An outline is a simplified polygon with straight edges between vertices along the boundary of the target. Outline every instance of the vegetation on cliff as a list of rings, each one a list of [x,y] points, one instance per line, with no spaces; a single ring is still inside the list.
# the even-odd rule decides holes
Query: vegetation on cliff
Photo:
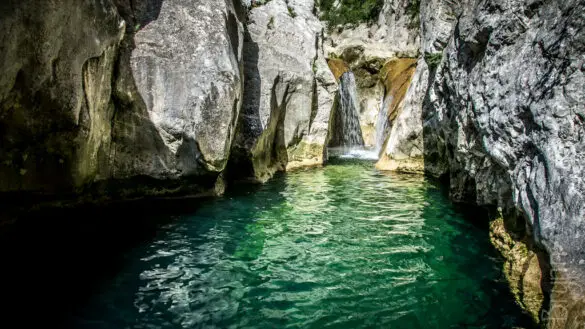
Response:
[[[363,22],[372,22],[377,19],[382,9],[384,2],[383,0],[342,0],[338,2],[334,0],[320,0],[318,3],[318,7],[322,14],[320,18],[328,22],[330,27],[349,24],[352,25],[356,25]]]

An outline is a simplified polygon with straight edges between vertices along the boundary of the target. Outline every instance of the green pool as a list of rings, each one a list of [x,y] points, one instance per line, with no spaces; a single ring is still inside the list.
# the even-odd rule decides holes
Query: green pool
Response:
[[[528,328],[533,325],[514,303],[501,273],[501,262],[489,241],[486,229],[467,218],[452,205],[438,186],[419,176],[388,174],[375,170],[372,162],[346,161],[332,164],[324,168],[295,172],[280,176],[262,186],[241,186],[221,198],[208,201],[191,213],[177,215],[152,237],[127,250],[123,262],[91,296],[78,305],[70,321],[73,327],[84,328],[438,328]]]

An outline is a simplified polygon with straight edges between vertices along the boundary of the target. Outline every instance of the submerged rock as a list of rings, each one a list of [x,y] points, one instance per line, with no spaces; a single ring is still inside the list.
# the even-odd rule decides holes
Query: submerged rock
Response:
[[[547,269],[548,265],[542,253],[538,253],[527,247],[533,243],[523,235],[524,231],[524,227],[513,227],[515,223],[506,222],[501,215],[490,223],[490,239],[492,243],[505,259],[503,271],[510,285],[511,291],[516,298],[518,304],[528,311],[535,322],[539,322],[541,311],[544,306],[545,300],[543,288],[541,284],[543,272],[543,269]],[[510,232],[517,232],[518,236],[514,237]],[[545,271],[543,275],[549,275]]]

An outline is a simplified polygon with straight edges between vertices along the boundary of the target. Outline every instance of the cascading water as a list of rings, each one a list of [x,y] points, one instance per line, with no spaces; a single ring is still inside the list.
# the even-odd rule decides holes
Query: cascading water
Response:
[[[345,154],[355,150],[364,150],[364,142],[361,128],[359,120],[359,103],[356,83],[354,73],[350,71],[343,74],[340,79],[338,95],[338,101],[331,120],[331,125],[330,129],[331,133],[328,146],[335,151],[333,153]]]
[[[392,96],[388,96],[384,98],[384,99],[380,108],[376,124],[376,140],[375,153],[378,157],[382,151],[384,145],[385,139],[389,132],[388,131],[389,127],[388,122],[388,111],[389,107],[392,102],[393,98]]]

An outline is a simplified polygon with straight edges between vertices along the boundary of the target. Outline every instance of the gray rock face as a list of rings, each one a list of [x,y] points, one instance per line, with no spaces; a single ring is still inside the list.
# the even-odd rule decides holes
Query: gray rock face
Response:
[[[364,23],[357,26],[350,26],[331,28],[325,43],[325,53],[342,59],[348,63],[351,69],[355,73],[360,100],[360,122],[366,147],[375,148],[377,143],[376,137],[380,111],[383,105],[385,97],[384,77],[379,76],[386,61],[399,57],[406,57],[415,58],[419,55],[421,44],[419,28],[420,24],[417,3],[410,0],[385,0],[377,22],[372,24]]]
[[[574,299],[583,299],[585,279],[585,199],[584,160],[585,144],[582,139],[584,132],[585,76],[583,64],[585,60],[585,3],[575,0],[561,1],[489,1],[471,1],[466,8],[444,53],[443,61],[431,86],[424,112],[425,163],[428,171],[436,175],[449,174],[452,196],[455,200],[518,210],[526,218],[529,233],[537,244],[548,251],[557,277],[581,285],[581,289],[570,289]],[[568,324],[552,321],[551,326],[557,328],[578,328],[569,324],[584,323],[583,303],[558,304],[564,300],[553,299],[552,314],[560,314],[556,307],[563,307],[572,312]]]
[[[175,193],[183,186],[194,182],[212,189],[218,176],[226,166],[242,96],[242,57],[243,39],[242,12],[238,13],[232,0],[213,1],[177,0],[170,1],[154,0],[145,1],[117,0],[115,5],[109,1],[62,2],[6,1],[0,5],[2,31],[0,43],[3,60],[0,69],[0,192],[34,192],[52,194],[79,192],[107,181],[109,187],[120,185],[124,194],[130,193],[121,182],[132,180],[131,189],[138,195]],[[164,186],[164,188],[145,191],[144,186]]]
[[[325,45],[325,54],[333,53],[339,56],[346,52],[351,52],[352,49],[359,48],[363,49],[365,57],[370,59],[375,58],[412,57],[417,57],[420,47],[418,10],[414,1],[408,0],[385,0],[379,17],[377,22],[371,25],[363,23],[355,27],[351,27],[333,28],[328,36]]]
[[[441,52],[447,45],[452,36],[453,28],[456,23],[459,16],[469,0],[452,0],[448,1],[442,0],[420,0],[421,42],[421,53],[426,54]]]
[[[226,166],[242,98],[242,72],[243,27],[232,1],[159,0],[146,2],[137,7],[121,6],[127,20],[132,23],[132,44],[127,44],[126,63],[128,67],[117,81],[118,96],[125,105],[127,111],[117,118],[114,164],[114,177],[121,178],[137,175],[145,175],[158,179],[178,179],[184,177],[220,174]],[[126,74],[131,74],[134,81],[127,81]]]
[[[424,172],[423,156],[424,144],[423,137],[422,108],[424,97],[428,88],[429,80],[429,70],[425,60],[421,58],[417,63],[417,67],[414,76],[403,101],[402,108],[392,124],[385,149],[382,153],[381,159],[376,166],[380,169],[385,170],[409,172]]]
[[[302,165],[314,165],[323,163],[329,116],[333,103],[333,96],[336,90],[334,77],[327,67],[321,47],[323,27],[313,13],[314,4],[312,0],[298,0],[292,1],[274,0],[250,9],[244,52],[246,79],[244,101],[236,139],[233,149],[233,164],[231,174],[241,177],[249,176],[261,181],[268,179],[275,171]]]
[[[436,72],[435,68],[442,55],[441,54],[452,34],[458,13],[462,10],[463,1],[424,0],[420,2],[421,42],[422,55],[417,64],[417,68],[399,114],[392,126],[386,147],[377,166],[379,169],[413,172],[422,172],[426,169],[423,157],[424,144],[423,137],[423,104],[429,85],[434,78]],[[440,54],[435,56],[434,62],[429,59],[433,58],[433,54]],[[434,158],[435,162],[440,160]]]
[[[0,159],[0,192],[28,192],[51,193],[61,190],[71,190],[94,180],[101,175],[100,165],[107,163],[110,146],[111,122],[114,112],[113,104],[110,100],[111,84],[116,52],[124,31],[124,23],[111,2],[83,1],[63,1],[59,2],[43,1],[6,0],[0,4],[0,73]]]

